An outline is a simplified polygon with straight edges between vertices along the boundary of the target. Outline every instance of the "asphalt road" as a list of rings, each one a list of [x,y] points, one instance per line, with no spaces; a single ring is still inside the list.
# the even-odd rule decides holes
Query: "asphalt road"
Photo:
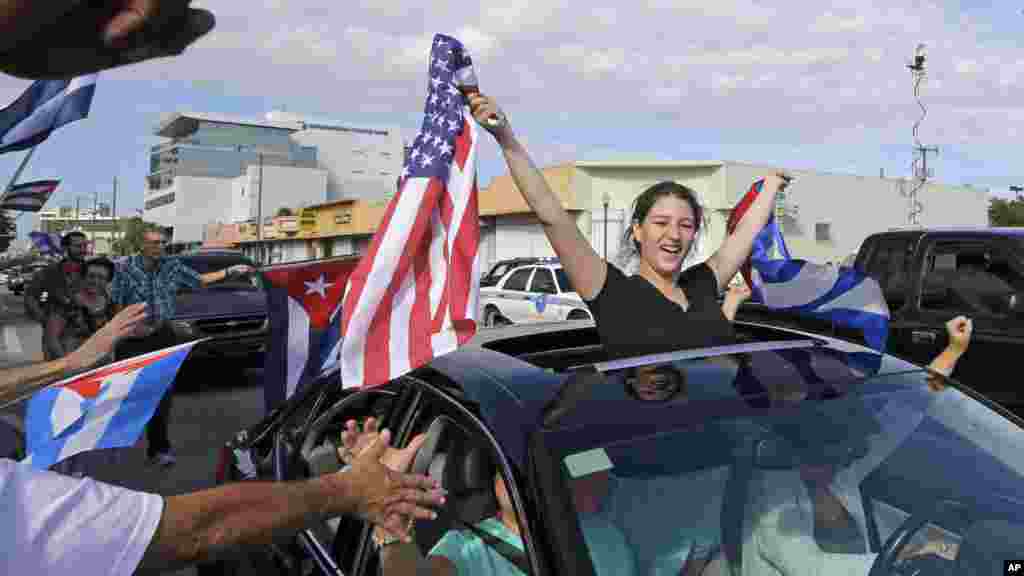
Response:
[[[176,393],[172,407],[169,429],[170,438],[178,459],[177,465],[168,469],[159,469],[145,465],[144,436],[134,447],[122,450],[117,466],[87,468],[87,473],[94,478],[133,489],[168,495],[180,494],[213,487],[218,448],[240,429],[258,421],[263,415],[261,389],[247,384],[241,374],[211,374],[210,382],[216,382],[218,387],[195,392]],[[0,367],[29,359],[42,359],[40,328],[25,317],[20,298],[9,293],[5,287],[0,287]],[[189,569],[168,574],[193,576],[196,570]]]

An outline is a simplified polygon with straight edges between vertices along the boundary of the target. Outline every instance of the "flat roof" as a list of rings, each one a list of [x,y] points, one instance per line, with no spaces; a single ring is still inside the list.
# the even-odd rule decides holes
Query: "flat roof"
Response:
[[[177,138],[186,136],[191,133],[191,121],[200,121],[214,123],[288,130],[293,131],[301,131],[304,127],[301,122],[287,121],[275,121],[263,119],[249,118],[211,113],[181,112],[174,112],[162,117],[154,135],[170,138]]]

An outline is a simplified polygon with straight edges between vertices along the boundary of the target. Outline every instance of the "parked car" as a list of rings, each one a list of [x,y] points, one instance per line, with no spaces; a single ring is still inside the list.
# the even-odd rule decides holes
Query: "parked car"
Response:
[[[482,288],[490,286],[495,286],[512,268],[527,264],[534,264],[547,259],[536,257],[522,257],[520,258],[515,258],[500,260],[493,264],[489,271],[481,278],[480,287]]]
[[[999,402],[1011,405],[1024,404],[1024,392],[1013,379],[995,377],[1000,373],[1012,373],[1016,368],[1012,360],[1024,345],[1024,228],[932,228],[889,231],[872,235],[863,242],[854,263],[855,268],[868,274],[879,282],[891,313],[888,352],[918,364],[925,364],[948,345],[944,324],[960,314],[972,318],[974,327],[970,352],[958,364],[954,377]],[[857,331],[835,327],[822,320],[771,311],[758,304],[745,304],[736,316],[740,319],[773,323],[845,338],[859,342],[862,335]]]
[[[587,319],[591,319],[591,314],[580,296],[573,289],[568,278],[557,259],[549,258],[509,260],[504,274],[498,282],[480,289],[481,320],[484,326],[491,327],[509,324]],[[505,263],[497,263],[495,269]]]
[[[1024,527],[1023,421],[953,380],[940,380],[947,388],[933,392],[926,370],[888,355],[872,369],[861,363],[868,349],[836,339],[738,322],[739,345],[609,361],[591,321],[482,330],[468,345],[377,388],[342,388],[336,373],[311,384],[221,448],[217,484],[246,480],[282,481],[326,475],[341,469],[336,450],[345,421],[375,416],[393,432],[396,447],[422,432],[428,436],[412,468],[440,480],[450,496],[438,519],[416,523],[415,543],[424,554],[446,533],[495,514],[493,473],[500,473],[519,522],[527,562],[535,575],[676,574],[692,550],[720,544],[733,573],[756,574],[760,543],[804,537],[791,561],[802,564],[820,552],[812,534],[803,534],[765,510],[766,498],[802,493],[799,469],[832,465],[859,491],[847,501],[866,525],[866,550],[878,555],[871,574],[918,573],[922,566],[959,574],[989,573],[968,563],[984,554],[996,559],[1024,548],[1005,550],[1007,534],[1018,547]],[[380,574],[378,552],[371,543],[369,526],[353,518],[334,518],[270,545],[250,548],[201,567],[199,574]],[[896,562],[902,548],[919,542],[923,529],[961,551],[954,562],[931,556]],[[761,488],[789,479],[788,489],[764,493]],[[865,576],[872,557],[863,556]],[[650,399],[651,390],[669,395]]]
[[[210,338],[194,348],[179,372],[178,382],[212,382],[211,374],[222,375],[225,369],[232,374],[240,375],[247,369],[262,366],[266,335],[268,326],[265,282],[259,271],[241,276],[233,276],[198,290],[180,292],[177,297],[176,314],[170,321],[171,326],[181,343],[201,338]],[[202,274],[241,264],[256,265],[239,251],[223,250],[204,250],[180,255],[185,264]],[[216,372],[208,372],[216,361]]]

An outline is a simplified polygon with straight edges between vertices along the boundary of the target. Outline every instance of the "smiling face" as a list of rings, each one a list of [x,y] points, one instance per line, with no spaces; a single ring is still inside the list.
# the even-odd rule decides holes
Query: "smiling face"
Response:
[[[633,223],[633,237],[639,245],[641,265],[664,277],[669,277],[678,272],[692,245],[697,229],[697,218],[689,202],[674,195],[664,195],[656,201],[642,221]]]

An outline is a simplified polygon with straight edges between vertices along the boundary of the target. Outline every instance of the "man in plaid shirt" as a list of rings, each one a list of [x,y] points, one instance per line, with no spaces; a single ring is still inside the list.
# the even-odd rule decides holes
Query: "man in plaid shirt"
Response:
[[[189,267],[179,258],[163,254],[166,241],[163,231],[145,231],[142,254],[131,257],[119,266],[111,287],[111,299],[117,312],[125,306],[137,303],[147,303],[149,313],[147,320],[132,336],[118,343],[116,351],[117,359],[135,356],[172,346],[178,343],[167,321],[175,315],[176,295],[181,288],[194,289],[223,280],[232,273],[245,274],[254,270],[248,265],[239,265],[202,275]],[[147,425],[147,455],[151,463],[171,467],[176,461],[168,439],[167,422],[172,396],[170,392],[165,395],[153,417]]]

